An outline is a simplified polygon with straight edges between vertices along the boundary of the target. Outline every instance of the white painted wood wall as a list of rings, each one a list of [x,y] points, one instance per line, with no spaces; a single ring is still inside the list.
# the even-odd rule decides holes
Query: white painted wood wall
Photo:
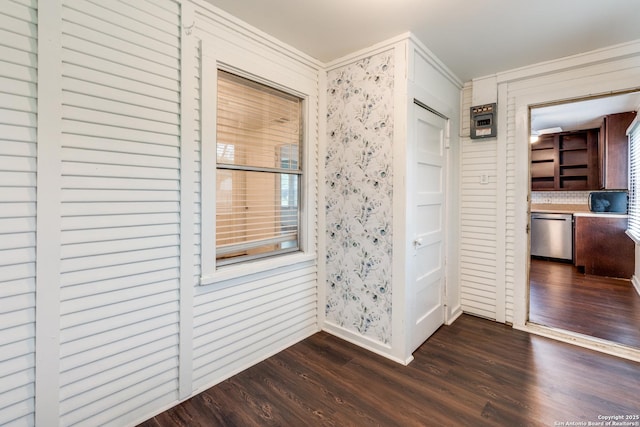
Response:
[[[36,244],[37,92],[37,14],[34,2],[4,3],[0,14],[0,362],[0,424],[33,425],[35,418],[35,336]]]
[[[244,369],[317,331],[317,195],[318,85],[320,64],[200,1],[156,0],[125,2],[82,0],[3,0],[0,17],[0,425],[133,425]],[[310,87],[308,151],[306,177],[308,203],[305,215],[308,258],[261,275],[244,276],[210,285],[201,285],[201,145],[201,73],[213,71],[202,68],[201,44],[230,51],[270,73],[285,69]]]
[[[69,0],[63,2],[62,13],[61,179],[60,312],[60,423],[66,425],[81,423],[103,424],[113,422],[126,414],[147,411],[158,402],[168,403],[177,399],[180,262],[180,5],[172,1],[126,4]]]
[[[497,139],[477,140],[470,139],[470,118],[468,113],[472,104],[472,84],[467,84],[463,90],[462,105],[463,116],[461,134],[461,164],[460,169],[461,179],[460,202],[460,267],[461,303],[464,311],[496,320],[497,268],[497,249],[499,232],[497,228],[498,215],[497,208],[498,191],[497,186]],[[487,178],[487,183],[482,183],[481,178],[484,174]]]
[[[209,170],[202,168],[202,109],[203,45],[239,58],[240,65],[274,75],[284,73],[310,89],[307,180],[305,189],[310,200],[318,200],[318,140],[322,129],[322,65],[201,1],[153,0],[130,2],[81,0],[3,0],[0,19],[0,425],[133,425],[228,377],[317,331],[322,289],[318,289],[317,205],[311,202],[305,213],[309,258],[256,275],[199,283],[208,272],[203,266],[202,206],[207,200],[199,189]],[[526,226],[527,158],[526,105],[640,87],[640,45],[630,44],[498,75],[499,138],[480,146],[464,138],[469,122],[462,125],[459,226],[460,264],[449,265],[449,280],[460,276],[462,308],[467,312],[522,325],[526,314],[526,241],[519,232]],[[437,85],[428,100],[449,104],[450,95]],[[465,87],[461,119],[466,119],[473,88]],[[433,69],[417,67],[414,71],[433,79]],[[489,185],[479,187],[479,174],[489,175]],[[458,312],[455,296],[448,309]],[[420,84],[407,92],[419,96]]]

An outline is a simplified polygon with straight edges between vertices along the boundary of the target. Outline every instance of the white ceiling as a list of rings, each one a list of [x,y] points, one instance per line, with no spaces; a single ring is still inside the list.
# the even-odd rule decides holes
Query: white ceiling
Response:
[[[545,129],[560,127],[564,131],[598,128],[602,123],[604,115],[633,111],[637,111],[640,107],[640,92],[616,95],[612,96],[585,100],[542,107],[532,109],[531,114],[531,127],[532,133]]]
[[[323,62],[328,62],[408,31],[412,32],[445,64],[464,82],[474,78],[634,40],[640,39],[640,0],[348,0],[206,0],[227,12],[280,40]]]
[[[640,39],[640,0],[336,0],[206,0],[214,5],[276,38],[323,62],[328,62],[408,31],[412,32],[446,65],[464,82],[472,79],[524,66]],[[599,126],[605,114],[636,110],[640,105],[640,94],[590,100],[584,102],[556,105],[532,110],[532,131],[559,126],[566,130],[585,129]]]

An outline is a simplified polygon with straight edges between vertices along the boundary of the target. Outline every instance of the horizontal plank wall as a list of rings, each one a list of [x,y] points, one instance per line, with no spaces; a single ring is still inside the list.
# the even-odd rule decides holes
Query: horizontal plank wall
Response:
[[[318,288],[316,260],[273,270],[268,274],[260,274],[211,285],[197,286],[194,297],[193,382],[194,391],[202,390],[238,372],[317,331]],[[193,32],[195,37],[193,54],[197,63],[195,85],[190,88],[193,92],[196,122],[195,128],[196,172],[194,193],[195,231],[194,241],[196,284],[202,271],[200,259],[202,241],[211,237],[200,235],[200,224],[211,219],[201,218],[201,182],[203,178],[201,156],[202,144],[213,141],[202,141],[200,120],[203,102],[212,93],[202,93],[202,75],[213,71],[211,61],[205,62],[202,56],[202,45],[213,46],[213,54],[225,58],[239,56],[234,64],[240,71],[260,76],[262,72],[275,72],[313,89],[307,102],[310,124],[305,146],[307,183],[305,196],[309,198],[311,212],[305,212],[308,250],[316,253],[317,227],[317,158],[318,92],[319,66],[258,32],[247,28],[234,18],[223,13],[212,13],[213,9],[203,3],[197,2]]]
[[[468,113],[472,103],[472,86],[468,83],[463,90],[462,107],[461,152],[460,187],[460,271],[461,303],[465,312],[496,320],[496,293],[497,261],[496,256],[498,232],[497,227],[497,143],[495,139],[485,140],[470,140],[470,118]],[[481,182],[481,176],[486,176],[486,185]]]
[[[61,228],[60,421],[61,425],[125,425],[135,419],[137,414],[176,400],[178,386],[179,258],[180,112],[180,4],[171,0],[156,0],[149,2],[93,2],[86,0],[63,1],[62,18],[62,148]]]
[[[0,425],[132,426],[247,367],[318,331],[317,246],[319,63],[202,1],[152,0],[129,2],[82,0],[5,0],[0,11],[0,300]],[[239,58],[239,69],[293,81],[306,97],[303,242],[305,252],[295,263],[209,285],[202,285],[202,246],[211,236],[201,237],[202,213],[202,175],[202,102],[216,93],[202,93],[202,48],[204,41],[218,51]]]
[[[4,1],[0,10],[0,425],[33,425],[35,421],[35,285],[36,235],[36,172],[37,82],[37,2],[33,1]]]

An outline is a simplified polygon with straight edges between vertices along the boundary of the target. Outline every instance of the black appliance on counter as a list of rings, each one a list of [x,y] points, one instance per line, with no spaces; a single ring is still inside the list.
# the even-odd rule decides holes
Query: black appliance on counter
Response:
[[[627,214],[628,202],[628,195],[626,191],[594,191],[589,194],[588,201],[589,211],[596,213]]]

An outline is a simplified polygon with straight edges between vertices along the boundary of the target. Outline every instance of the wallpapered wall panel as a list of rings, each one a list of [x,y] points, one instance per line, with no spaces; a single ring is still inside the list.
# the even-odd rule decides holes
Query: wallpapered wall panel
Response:
[[[392,246],[392,164],[394,67],[392,51],[386,51],[333,70],[328,72],[327,105],[328,140],[325,167],[327,238],[327,291],[326,320],[344,328],[386,344],[391,342]]]

